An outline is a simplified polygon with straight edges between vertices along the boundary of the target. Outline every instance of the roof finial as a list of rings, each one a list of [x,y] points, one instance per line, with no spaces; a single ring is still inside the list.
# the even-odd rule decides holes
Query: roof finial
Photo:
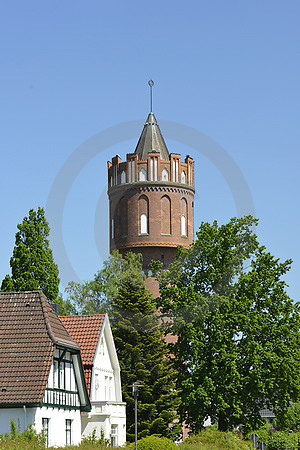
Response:
[[[150,112],[152,112],[152,88],[154,84],[153,80],[151,78],[148,82],[148,84],[150,87]]]

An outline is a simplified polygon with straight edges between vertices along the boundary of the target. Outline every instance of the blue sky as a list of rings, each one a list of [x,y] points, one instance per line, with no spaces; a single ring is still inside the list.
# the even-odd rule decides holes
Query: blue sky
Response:
[[[13,249],[16,227],[32,207],[44,206],[51,226],[51,245],[64,282],[91,278],[108,254],[108,238],[106,184],[106,162],[118,153],[123,157],[134,149],[149,109],[148,79],[154,79],[154,110],[170,151],[179,151],[182,155],[191,154],[196,164],[196,204],[195,225],[216,219],[222,224],[238,214],[238,209],[228,179],[236,177],[235,166],[239,168],[253,200],[256,216],[261,220],[257,232],[261,242],[277,257],[294,259],[293,267],[286,279],[290,287],[288,291],[293,298],[299,299],[300,286],[299,203],[299,166],[300,118],[299,107],[300,5],[298,1],[191,1],[183,2],[166,0],[158,3],[131,1],[58,1],[44,2],[27,0],[2,3],[0,19],[1,77],[1,124],[0,145],[2,158],[0,183],[2,208],[0,278],[10,273],[9,262]],[[219,164],[209,158],[210,146],[202,151],[175,139],[176,131],[189,126],[198,132],[204,147],[209,140],[212,150],[220,158]],[[65,257],[58,239],[58,221],[61,225]],[[222,158],[226,153],[234,164],[225,167]],[[126,121],[130,130],[127,137],[125,128]],[[242,207],[245,212],[249,205],[245,201]],[[245,188],[237,183],[234,190]]]

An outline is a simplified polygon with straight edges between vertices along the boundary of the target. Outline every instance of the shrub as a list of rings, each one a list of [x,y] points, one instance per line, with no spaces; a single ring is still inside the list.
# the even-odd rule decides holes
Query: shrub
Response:
[[[267,449],[270,450],[297,450],[298,448],[298,437],[299,433],[298,433],[273,432],[269,437],[266,443],[267,443]]]
[[[138,440],[138,449],[141,450],[178,450],[178,448],[176,444],[172,441],[168,439],[167,438],[154,436],[152,435]],[[132,443],[125,449],[134,449],[134,443]]]
[[[219,431],[214,427],[208,427],[200,433],[196,435],[190,437],[180,444],[179,443],[180,450],[190,450],[194,449],[209,450],[247,450],[253,448],[250,442],[243,441],[233,432],[223,432]]]

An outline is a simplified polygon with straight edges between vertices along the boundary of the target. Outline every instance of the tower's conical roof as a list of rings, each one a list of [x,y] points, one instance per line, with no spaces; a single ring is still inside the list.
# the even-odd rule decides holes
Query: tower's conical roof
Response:
[[[147,160],[149,152],[155,152],[160,153],[160,158],[163,160],[169,160],[169,153],[158,124],[154,115],[151,111],[148,116],[142,132],[137,145],[134,153],[138,155],[139,160]]]

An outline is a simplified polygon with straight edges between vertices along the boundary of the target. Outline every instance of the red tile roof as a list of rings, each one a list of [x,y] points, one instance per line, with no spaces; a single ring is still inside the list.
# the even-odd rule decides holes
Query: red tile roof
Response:
[[[28,292],[0,292],[0,406],[11,405],[37,404],[42,401],[44,393],[46,387],[56,345],[79,350],[78,344],[70,337],[52,308],[44,294],[40,291],[32,291]]]
[[[99,314],[97,315],[87,315],[65,316],[59,316],[60,319],[68,332],[81,348],[81,354],[84,370],[85,378],[89,394],[90,395],[91,384],[92,368],[97,346],[105,317],[105,314]]]

